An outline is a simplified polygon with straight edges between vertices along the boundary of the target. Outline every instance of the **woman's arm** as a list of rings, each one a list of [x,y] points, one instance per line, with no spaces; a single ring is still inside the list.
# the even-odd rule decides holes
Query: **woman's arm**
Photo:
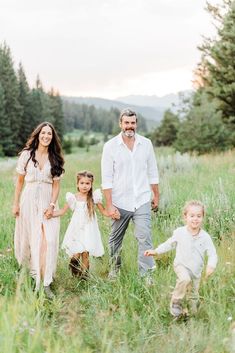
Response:
[[[18,174],[18,175],[15,188],[14,199],[13,203],[12,212],[14,216],[15,217],[19,216],[20,209],[19,204],[21,192],[23,187],[24,181],[25,176],[20,174]]]
[[[53,179],[52,188],[52,193],[50,203],[48,207],[45,211],[44,214],[47,219],[50,219],[53,215],[53,211],[55,207],[55,205],[57,201],[60,190],[60,180],[58,179],[54,180]]]
[[[63,208],[55,211],[53,211],[53,217],[57,217],[62,216],[66,213],[69,208],[69,205],[66,203]]]

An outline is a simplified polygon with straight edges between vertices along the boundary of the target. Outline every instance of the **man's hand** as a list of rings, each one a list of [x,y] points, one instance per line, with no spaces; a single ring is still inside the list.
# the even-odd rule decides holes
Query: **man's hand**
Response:
[[[151,207],[154,212],[157,212],[158,208],[158,198],[157,197],[153,197],[151,204]]]

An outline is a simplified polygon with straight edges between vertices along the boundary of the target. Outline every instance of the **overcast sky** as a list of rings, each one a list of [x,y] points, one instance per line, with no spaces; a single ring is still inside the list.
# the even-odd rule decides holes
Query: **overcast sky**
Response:
[[[192,72],[200,58],[200,53],[196,47],[202,43],[202,35],[211,36],[216,33],[210,16],[205,10],[206,1],[202,0],[36,0],[0,0],[0,42],[6,41],[10,47],[16,68],[21,60],[31,88],[38,73],[46,90],[53,86],[63,95],[84,96],[92,96],[110,98],[131,94],[154,95],[160,96],[192,88]],[[211,0],[211,4],[219,2]]]

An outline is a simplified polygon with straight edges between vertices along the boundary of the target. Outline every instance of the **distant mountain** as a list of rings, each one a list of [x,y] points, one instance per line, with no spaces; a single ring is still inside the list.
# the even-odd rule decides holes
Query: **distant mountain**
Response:
[[[139,95],[131,95],[123,97],[120,97],[115,100],[111,100],[102,98],[94,97],[72,97],[62,96],[63,100],[66,101],[81,104],[93,105],[97,108],[102,108],[108,110],[113,107],[121,110],[127,107],[131,108],[142,115],[146,120],[149,120],[150,126],[154,125],[159,124],[163,117],[164,111],[170,108],[174,109],[172,106],[172,104],[178,105],[179,101],[179,94],[168,94],[161,97],[155,95],[151,96]],[[190,95],[192,91],[186,90],[180,93],[186,95]]]
[[[161,107],[142,106],[133,104],[130,102],[127,103],[115,100],[112,100],[94,97],[72,97],[62,96],[63,100],[66,101],[75,103],[80,104],[94,105],[97,108],[109,109],[112,107],[117,108],[121,110],[127,107],[127,106],[131,108],[142,115],[148,120],[152,120],[156,122],[158,122],[162,119],[165,108]]]
[[[161,97],[159,97],[155,95],[150,96],[144,95],[131,95],[123,97],[119,97],[115,100],[128,104],[132,104],[136,106],[152,107],[152,108],[165,110],[169,108],[174,104],[174,105],[178,105],[179,101],[179,94],[175,94],[171,93],[173,94],[168,94]],[[181,92],[186,95],[190,94],[192,91],[188,90]]]

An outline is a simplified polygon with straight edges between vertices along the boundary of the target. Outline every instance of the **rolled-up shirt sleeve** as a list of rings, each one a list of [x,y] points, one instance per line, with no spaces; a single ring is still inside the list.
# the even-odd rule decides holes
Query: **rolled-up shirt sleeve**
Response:
[[[109,147],[111,147],[109,145],[105,144],[103,150],[101,162],[101,167],[102,185],[102,189],[112,189],[113,187],[113,159],[112,154]]]
[[[150,141],[149,148],[149,155],[147,164],[148,166],[148,174],[149,182],[151,185],[154,184],[159,184],[159,176],[157,164],[155,155],[152,143]]]

